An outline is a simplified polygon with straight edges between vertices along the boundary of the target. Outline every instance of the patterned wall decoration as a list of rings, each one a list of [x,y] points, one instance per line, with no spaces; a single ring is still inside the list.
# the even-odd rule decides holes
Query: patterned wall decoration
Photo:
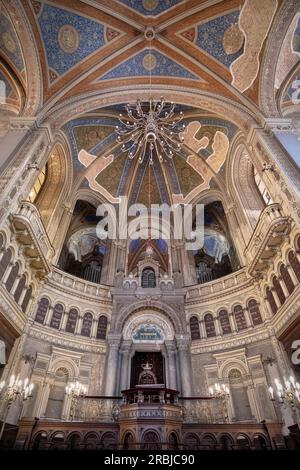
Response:
[[[123,4],[146,16],[151,15],[155,16],[160,14],[171,8],[176,5],[183,2],[183,0],[118,0]]]
[[[241,55],[243,51],[244,37],[238,26],[238,22],[240,11],[236,10],[227,14],[226,14],[199,24],[194,28],[190,28],[182,32],[181,35],[186,39],[196,44],[200,48],[227,67],[229,67],[231,63]]]
[[[44,4],[38,15],[38,21],[46,52],[48,64],[52,72],[50,75],[50,81],[54,81],[59,76],[65,73],[96,51],[105,46],[107,39],[119,34],[119,33],[109,29],[109,38],[105,29],[105,25],[99,22],[74,13],[48,4]]]
[[[162,53],[155,50],[145,49],[145,50],[130,58],[107,73],[100,78],[100,80],[114,79],[118,78],[142,76],[149,76],[151,70],[152,76],[157,76],[178,77],[197,80],[201,80],[200,78]]]
[[[3,57],[8,59],[11,63],[19,72],[23,71],[24,67],[24,62],[20,46],[19,41],[16,34],[12,24],[9,18],[2,12],[0,14],[0,52],[3,53]]]

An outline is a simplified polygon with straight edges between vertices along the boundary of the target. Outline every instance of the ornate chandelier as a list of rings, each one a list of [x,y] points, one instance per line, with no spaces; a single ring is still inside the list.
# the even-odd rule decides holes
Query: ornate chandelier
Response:
[[[181,110],[176,116],[174,103],[167,103],[162,96],[159,101],[154,101],[150,99],[149,103],[142,104],[139,99],[135,104],[127,104],[125,107],[127,114],[125,118],[122,113],[119,116],[120,125],[116,125],[117,142],[121,144],[121,150],[128,153],[128,158],[133,159],[137,156],[139,164],[143,162],[147,151],[149,151],[149,162],[153,164],[154,151],[161,162],[167,158],[172,159],[174,155],[181,151],[184,138],[182,134],[185,128],[185,124],[180,124],[184,116]]]

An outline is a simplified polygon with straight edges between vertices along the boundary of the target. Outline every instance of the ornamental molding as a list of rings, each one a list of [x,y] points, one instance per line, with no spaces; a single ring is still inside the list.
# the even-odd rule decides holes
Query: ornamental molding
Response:
[[[218,294],[210,294],[206,296],[202,295],[199,291],[199,297],[192,300],[187,298],[185,303],[186,307],[201,305],[207,302],[222,300],[229,296],[232,297],[232,295],[239,294],[243,291],[247,291],[251,289],[255,288],[255,283],[256,281],[254,277],[249,279],[246,283],[234,287],[234,288],[230,287],[226,289],[221,290]]]
[[[1,312],[4,316],[20,334],[24,331],[26,321],[26,317],[18,304],[14,300],[9,298],[9,294],[8,293],[2,284],[0,284],[0,306]]]
[[[269,332],[265,328],[259,332],[257,331],[243,335],[243,337],[238,337],[227,339],[223,337],[219,337],[217,341],[212,342],[210,341],[207,345],[203,344],[202,346],[196,345],[191,344],[191,353],[195,355],[208,352],[219,351],[223,351],[227,349],[246,346],[244,345],[249,344],[254,344],[270,338]],[[205,340],[202,340],[203,343]]]
[[[37,327],[36,325],[32,327],[29,333],[30,337],[38,339],[42,341],[45,341],[51,344],[58,345],[64,348],[71,348],[88,352],[102,354],[106,354],[106,346],[97,346],[90,343],[92,342],[88,342],[82,337],[78,337],[78,341],[66,338],[61,330],[58,335],[54,333],[50,334],[49,332],[41,331],[41,329],[46,327]]]

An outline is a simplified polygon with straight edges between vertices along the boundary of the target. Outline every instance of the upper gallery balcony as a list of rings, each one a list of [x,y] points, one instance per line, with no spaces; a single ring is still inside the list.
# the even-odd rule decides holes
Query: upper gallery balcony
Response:
[[[291,218],[283,215],[282,210],[279,204],[270,204],[261,213],[259,220],[248,245],[245,251],[246,258],[249,266],[248,271],[251,276],[264,270],[266,270],[282,244],[285,238],[289,233],[291,229]]]
[[[9,216],[16,239],[19,244],[23,246],[23,253],[28,260],[31,268],[36,271],[36,272],[39,277],[43,277],[50,272],[50,261],[54,255],[54,250],[50,242],[46,232],[38,210],[35,205],[27,201],[22,201],[17,211]]]

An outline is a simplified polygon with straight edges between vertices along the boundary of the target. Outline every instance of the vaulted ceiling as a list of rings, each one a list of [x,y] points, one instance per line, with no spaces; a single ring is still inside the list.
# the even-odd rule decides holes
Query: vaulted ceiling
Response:
[[[253,113],[260,112],[260,95],[263,78],[262,67],[267,40],[284,0],[50,0],[21,0],[25,19],[30,26],[38,56],[39,68],[34,72],[42,77],[41,107],[50,109],[78,99],[83,96],[94,96],[121,90],[135,90],[137,99],[140,91],[158,86],[163,90],[193,90],[241,105]],[[89,187],[114,203],[120,195],[130,195],[131,202],[145,202],[145,196],[151,188],[154,202],[188,202],[204,189],[224,186],[225,160],[238,126],[218,115],[192,106],[179,106],[184,110],[187,127],[186,146],[191,151],[162,165],[156,163],[149,172],[146,159],[142,166],[132,162],[116,147],[114,130],[119,112],[123,109],[121,100],[119,105],[110,106],[94,109],[68,120],[62,128],[68,140],[72,154],[75,178],[78,188]],[[25,40],[18,40],[12,14],[8,14],[10,6],[16,8],[19,0],[8,0],[0,10],[0,52],[4,60],[0,67],[0,79],[6,82],[12,104],[21,108],[29,83],[29,71],[25,64]],[[296,14],[289,27],[286,43],[282,40],[282,54],[276,70],[276,86],[281,89],[283,106],[289,107],[294,81],[300,73],[298,68],[300,49],[300,19]],[[287,80],[290,69],[294,67],[294,75]],[[172,100],[176,101],[176,91]]]

